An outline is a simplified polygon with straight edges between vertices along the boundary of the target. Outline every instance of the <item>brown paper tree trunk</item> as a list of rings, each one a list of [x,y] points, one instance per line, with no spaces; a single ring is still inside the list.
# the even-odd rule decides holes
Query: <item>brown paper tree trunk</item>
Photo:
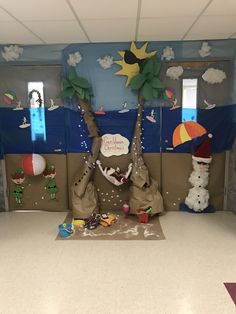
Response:
[[[141,208],[145,209],[149,207],[153,208],[152,214],[159,213],[163,211],[163,200],[161,195],[158,189],[158,182],[151,177],[149,173],[148,169],[144,162],[142,154],[142,146],[141,142],[142,130],[142,119],[143,113],[144,103],[143,99],[139,96],[139,100],[137,118],[135,128],[134,135],[131,147],[131,158],[133,163],[133,167],[131,175],[131,179],[132,183],[130,187],[130,196],[129,200],[130,206],[130,213],[135,213]]]
[[[76,173],[74,181],[72,187],[72,209],[74,218],[88,218],[94,211],[98,211],[98,198],[95,186],[91,180],[91,177],[95,168],[96,163],[99,153],[101,145],[101,139],[98,128],[95,121],[94,116],[92,112],[90,104],[80,99],[80,109],[88,129],[89,135],[93,140],[91,152],[84,164],[82,168]]]

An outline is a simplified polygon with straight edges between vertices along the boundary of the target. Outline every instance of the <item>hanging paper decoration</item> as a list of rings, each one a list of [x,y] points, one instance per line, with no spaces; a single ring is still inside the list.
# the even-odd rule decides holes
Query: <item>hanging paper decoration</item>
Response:
[[[175,93],[174,92],[172,89],[166,87],[165,89],[164,87],[163,95],[163,99],[165,100],[169,100],[173,98]]]
[[[204,103],[205,103],[207,107],[206,106],[205,110],[210,110],[214,108],[215,108],[216,104],[210,104],[205,98]]]
[[[9,90],[5,92],[3,96],[3,98],[4,104],[9,105],[14,104],[12,103],[16,100],[17,96],[16,98],[16,93],[13,91]]]
[[[118,111],[118,113],[126,113],[130,111],[127,107],[127,102],[124,102],[122,105],[123,109]]]
[[[223,80],[226,79],[226,73],[222,70],[217,69],[213,68],[210,68],[206,70],[202,76],[203,80],[210,84],[213,84],[222,83]]]
[[[103,106],[100,106],[98,110],[98,111],[95,112],[95,114],[100,115],[105,115],[104,108]]]
[[[80,63],[82,59],[81,55],[79,51],[76,52],[71,54],[69,54],[69,57],[67,61],[68,65],[75,67],[76,67],[76,65]]]
[[[23,117],[23,120],[21,125],[19,125],[19,128],[24,128],[22,129],[30,127],[30,123],[28,122],[26,117]]]
[[[175,54],[172,48],[168,46],[164,48],[163,51],[161,58],[162,60],[166,60],[169,61],[175,58]]]
[[[154,114],[154,110],[151,110],[151,111],[150,115],[146,116],[146,119],[153,123],[156,123],[155,115]]]
[[[178,105],[177,106],[177,101],[176,97],[173,101],[173,104],[171,108],[170,109],[170,110],[174,110],[179,108],[182,106]]]
[[[172,139],[173,145],[173,147],[177,147],[177,146],[193,139],[201,136],[207,133],[207,131],[203,126],[196,122],[192,121],[188,121],[180,124],[176,127],[173,133]]]
[[[183,73],[184,71],[182,66],[171,66],[173,67],[169,67],[166,72],[166,76],[174,80],[178,80]]]
[[[48,111],[52,111],[57,109],[60,107],[57,105],[55,105],[53,99],[50,98],[50,108],[49,106]]]
[[[47,181],[45,186],[45,190],[46,188],[51,200],[56,200],[56,194],[57,194],[59,190],[57,186],[55,178],[56,174],[56,172],[55,165],[52,163],[47,163],[47,165],[45,170],[43,173],[44,176]]]
[[[15,184],[14,189],[12,193],[13,196],[15,200],[17,206],[22,206],[23,204],[23,195],[24,187],[23,183],[25,180],[25,175],[23,169],[19,167],[19,168],[16,169],[15,173],[11,175],[11,179],[14,183]]]
[[[19,59],[23,52],[23,48],[22,48],[17,45],[9,45],[11,46],[6,46],[4,47],[2,52],[2,56],[7,62],[12,61],[17,61],[15,60]]]
[[[111,67],[113,64],[114,63],[113,58],[112,56],[107,56],[109,55],[106,56],[102,58],[98,58],[97,60],[100,65],[103,69],[107,69],[111,68]]]
[[[25,173],[30,176],[36,176],[42,174],[45,169],[46,165],[46,163],[45,158],[38,154],[30,154],[26,156],[25,156],[22,161],[22,165]]]
[[[15,111],[23,110],[25,108],[21,107],[21,101],[16,101],[16,107],[12,109]]]
[[[209,56],[211,53],[211,48],[208,43],[209,42],[203,42],[200,50],[198,51],[200,56],[203,58]]]
[[[122,51],[118,51],[118,54],[123,58],[120,60],[114,62],[122,67],[121,68],[121,69],[114,74],[118,75],[122,75],[127,76],[126,87],[128,86],[132,78],[139,73],[140,69],[140,66],[144,60],[153,56],[156,55],[157,51],[153,51],[149,53],[147,52],[146,51],[148,43],[145,43],[141,48],[137,48],[134,42],[132,42],[129,50]]]

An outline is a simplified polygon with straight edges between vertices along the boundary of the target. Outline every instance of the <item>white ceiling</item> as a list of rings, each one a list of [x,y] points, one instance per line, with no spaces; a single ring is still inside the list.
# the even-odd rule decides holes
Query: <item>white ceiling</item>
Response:
[[[216,39],[236,38],[236,0],[122,0],[116,1],[110,0],[0,0],[0,44],[8,44],[12,43],[23,44],[42,44],[99,42],[141,41]]]

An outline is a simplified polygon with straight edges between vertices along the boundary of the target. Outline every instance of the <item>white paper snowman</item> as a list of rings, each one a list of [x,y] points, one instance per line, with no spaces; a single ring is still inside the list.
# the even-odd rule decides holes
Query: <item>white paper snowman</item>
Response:
[[[209,193],[206,187],[208,185],[209,177],[209,165],[213,159],[210,155],[210,142],[213,134],[208,134],[208,136],[192,157],[193,169],[194,169],[189,178],[189,181],[193,187],[190,189],[188,194],[185,200],[185,205],[191,210],[197,212],[202,212],[209,207]]]

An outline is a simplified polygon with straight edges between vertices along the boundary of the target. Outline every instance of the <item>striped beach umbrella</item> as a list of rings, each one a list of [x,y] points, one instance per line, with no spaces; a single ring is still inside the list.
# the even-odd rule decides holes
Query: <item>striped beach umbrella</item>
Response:
[[[207,131],[203,126],[196,122],[192,121],[188,121],[180,124],[176,127],[173,133],[172,141],[173,143],[173,147],[175,147],[188,141],[190,141],[195,138],[199,137],[207,133]]]

